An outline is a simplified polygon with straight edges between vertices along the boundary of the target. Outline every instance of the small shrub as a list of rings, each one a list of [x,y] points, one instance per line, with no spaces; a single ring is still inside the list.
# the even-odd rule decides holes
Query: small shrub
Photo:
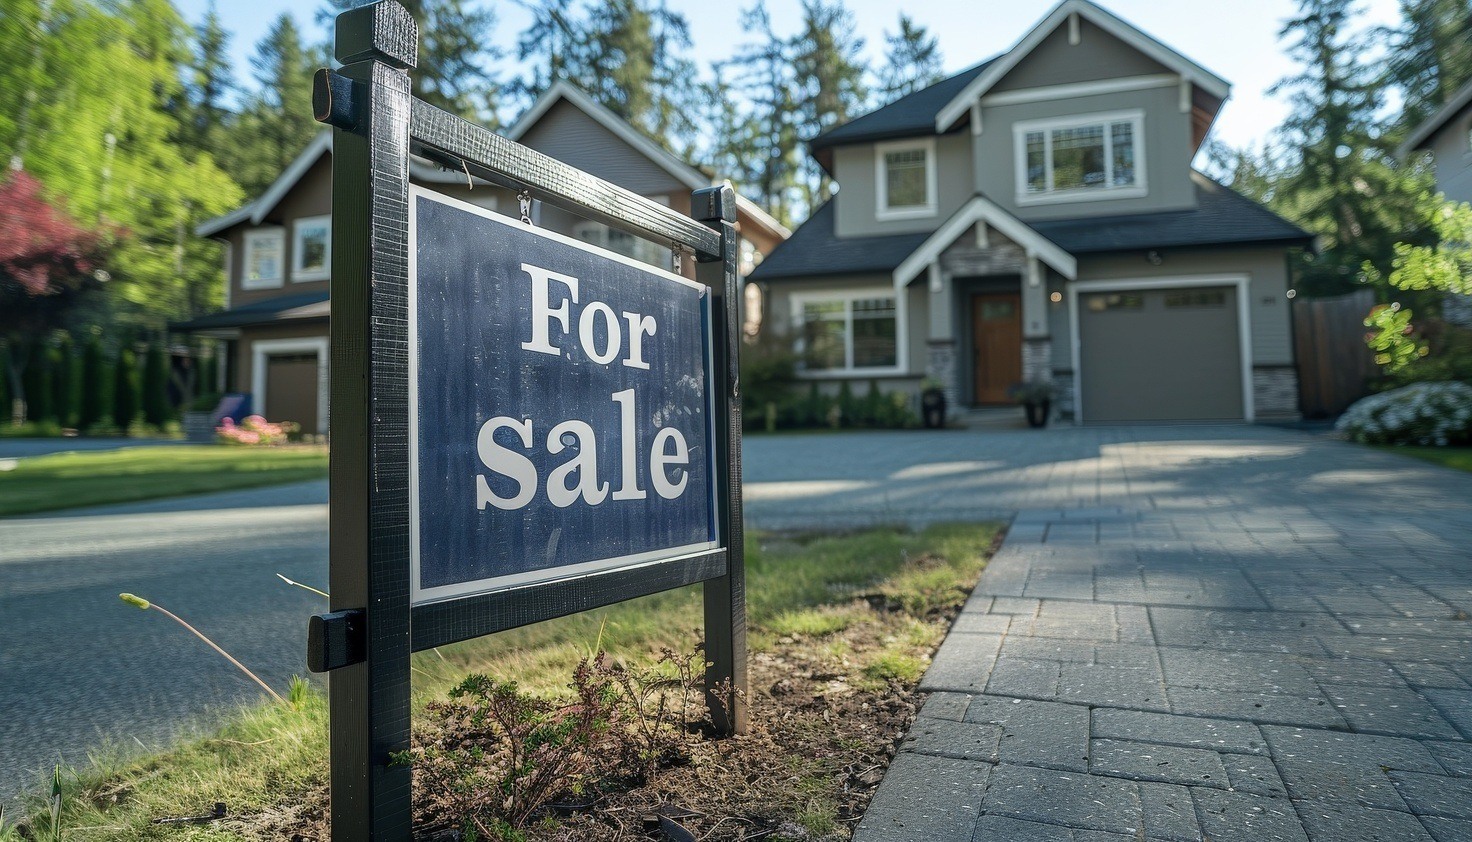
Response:
[[[168,363],[163,350],[158,343],[154,341],[147,349],[143,373],[142,400],[144,419],[148,424],[161,429],[173,418],[173,409],[168,398]]]
[[[89,430],[105,420],[107,371],[102,347],[98,338],[94,336],[84,345],[77,425],[79,429]]]
[[[1416,384],[1370,396],[1350,406],[1336,424],[1335,430],[1355,441],[1372,444],[1410,444],[1443,446],[1451,444],[1466,444],[1472,441],[1472,386],[1458,382]]]
[[[291,435],[300,429],[294,422],[268,422],[264,417],[257,415],[246,416],[238,426],[230,417],[223,418],[220,426],[216,428],[217,438],[221,443],[246,446],[272,446],[286,443]]]

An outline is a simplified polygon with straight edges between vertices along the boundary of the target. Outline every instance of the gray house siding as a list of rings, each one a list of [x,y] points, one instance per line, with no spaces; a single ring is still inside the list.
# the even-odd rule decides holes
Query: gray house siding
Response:
[[[1166,73],[1168,69],[1086,20],[1080,19],[1079,44],[1069,44],[1069,29],[1066,23],[1047,36],[1039,45],[991,88],[992,92],[998,92],[1131,76]]]
[[[898,234],[931,231],[938,227],[973,195],[971,135],[963,130],[935,138],[937,177],[937,210],[933,216],[880,221],[877,215],[876,144],[862,144],[837,147],[834,151],[834,175],[843,195],[836,204],[835,233],[840,237],[880,234]]]
[[[1472,147],[1469,143],[1469,132],[1472,128],[1472,110],[1453,120],[1433,138],[1431,149],[1433,154],[1437,189],[1446,195],[1450,201],[1472,202]]]
[[[1125,214],[1191,208],[1196,200],[1189,174],[1193,152],[1188,114],[1180,112],[1178,87],[1172,86],[1037,102],[983,107],[983,133],[974,140],[974,165],[979,191],[1024,221],[1075,218],[1083,216]],[[1143,111],[1142,151],[1147,192],[1142,198],[1096,199],[1018,205],[1017,198],[1017,148],[1012,127],[1019,122],[1133,110]]]
[[[584,170],[596,173],[600,177],[639,194],[662,194],[689,189],[644,155],[565,100],[560,100],[518,141],[549,156]]]

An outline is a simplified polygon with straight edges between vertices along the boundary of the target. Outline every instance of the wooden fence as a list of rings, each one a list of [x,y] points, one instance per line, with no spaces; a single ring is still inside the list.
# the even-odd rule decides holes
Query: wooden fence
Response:
[[[1364,320],[1375,303],[1373,291],[1365,289],[1342,296],[1312,299],[1298,298],[1293,301],[1293,316],[1299,379],[1300,409],[1305,420],[1336,417],[1355,401],[1368,394],[1367,381],[1376,371],[1373,354],[1366,345]]]

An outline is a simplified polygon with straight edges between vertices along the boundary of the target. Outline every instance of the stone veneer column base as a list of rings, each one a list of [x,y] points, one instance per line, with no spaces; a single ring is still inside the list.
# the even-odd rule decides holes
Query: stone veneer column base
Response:
[[[947,415],[954,418],[961,410],[959,374],[957,363],[957,343],[953,340],[928,340],[925,376],[941,383],[947,400]]]
[[[1252,385],[1254,397],[1254,406],[1256,421],[1299,417],[1298,377],[1295,368],[1290,366],[1254,367]]]
[[[1076,416],[1074,402],[1074,374],[1070,372],[1052,372],[1052,379],[1055,395],[1054,412],[1059,419],[1073,420]]]
[[[1051,382],[1053,378],[1052,367],[1052,343],[1050,338],[1027,338],[1023,340],[1022,355],[1022,378],[1024,382]]]

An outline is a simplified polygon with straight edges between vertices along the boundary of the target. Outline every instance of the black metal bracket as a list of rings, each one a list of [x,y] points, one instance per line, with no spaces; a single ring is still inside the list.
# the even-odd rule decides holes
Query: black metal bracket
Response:
[[[359,104],[364,100],[359,94],[359,85],[353,80],[327,68],[321,68],[313,75],[313,106],[315,119],[319,122],[359,134],[362,128]]]
[[[311,616],[309,621],[307,651],[308,668],[315,673],[321,673],[360,663],[366,660],[366,612],[362,609],[355,609]]]

